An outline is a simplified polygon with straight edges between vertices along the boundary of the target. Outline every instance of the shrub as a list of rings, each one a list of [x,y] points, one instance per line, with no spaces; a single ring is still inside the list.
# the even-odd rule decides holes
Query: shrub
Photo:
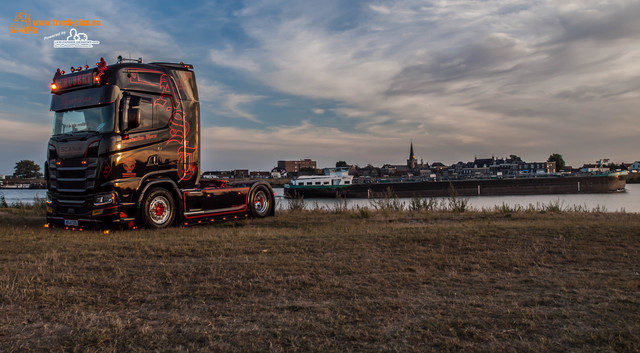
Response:
[[[288,199],[288,210],[291,211],[301,211],[305,209],[305,205],[304,198],[303,196],[296,193],[292,198]]]
[[[558,213],[562,213],[565,209],[564,203],[562,200],[562,202],[558,199],[551,201],[547,204],[542,207],[543,211],[547,212]]]
[[[436,210],[438,206],[438,200],[432,197],[427,199],[426,198],[415,197],[411,199],[409,206],[409,211],[413,212],[432,211]]]
[[[450,195],[448,200],[449,208],[452,212],[457,212],[461,213],[469,210],[468,204],[469,200],[468,198],[464,198],[459,196],[452,184],[450,182],[450,186],[449,193]]]
[[[404,210],[405,206],[404,202],[399,201],[398,197],[394,194],[390,188],[388,188],[382,198],[371,199],[370,203],[373,208],[378,211],[383,211],[387,215],[391,212],[396,212]]]
[[[0,208],[8,208],[9,206],[6,201],[5,195],[2,193],[0,193]]]

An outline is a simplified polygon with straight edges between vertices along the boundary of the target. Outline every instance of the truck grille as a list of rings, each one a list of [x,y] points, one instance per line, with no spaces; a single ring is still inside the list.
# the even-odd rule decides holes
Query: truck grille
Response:
[[[60,165],[51,163],[49,168],[50,188],[54,204],[57,204],[58,208],[61,213],[73,215],[79,215],[88,212],[93,201],[92,196],[95,186],[98,169],[98,158],[84,158],[82,159],[69,159],[61,161]]]
[[[70,194],[91,192],[94,189],[98,163],[97,159],[86,160],[86,159],[74,161],[75,160],[65,160],[59,165],[53,165],[50,169],[50,177],[52,190],[62,193],[70,193]]]

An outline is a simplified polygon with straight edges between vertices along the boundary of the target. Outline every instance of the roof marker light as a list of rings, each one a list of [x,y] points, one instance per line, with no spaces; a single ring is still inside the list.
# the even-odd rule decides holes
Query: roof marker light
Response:
[[[70,70],[72,73],[75,72],[75,68],[73,67],[71,67]]]

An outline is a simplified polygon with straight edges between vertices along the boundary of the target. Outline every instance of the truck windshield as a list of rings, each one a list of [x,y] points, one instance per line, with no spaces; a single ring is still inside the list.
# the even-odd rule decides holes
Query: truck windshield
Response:
[[[114,123],[113,104],[98,107],[84,108],[55,112],[53,131],[53,135],[78,133],[85,132],[104,132],[113,131]]]

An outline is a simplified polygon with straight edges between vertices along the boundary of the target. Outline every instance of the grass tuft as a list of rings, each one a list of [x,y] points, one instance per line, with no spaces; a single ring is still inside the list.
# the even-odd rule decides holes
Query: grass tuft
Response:
[[[305,205],[304,198],[303,196],[296,193],[292,198],[287,199],[288,207],[287,209],[290,211],[301,211],[305,210]],[[317,209],[317,205],[316,203],[316,207]]]

